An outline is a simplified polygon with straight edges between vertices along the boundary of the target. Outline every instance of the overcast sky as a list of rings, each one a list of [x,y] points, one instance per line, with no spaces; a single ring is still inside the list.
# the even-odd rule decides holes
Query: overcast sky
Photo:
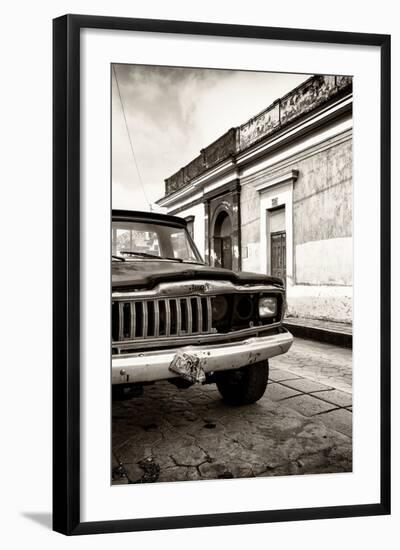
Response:
[[[164,180],[192,160],[205,147],[232,127],[240,125],[305,80],[310,75],[302,75],[203,69],[177,68],[130,65],[114,65],[118,81],[138,168],[150,203],[164,195]],[[114,74],[112,81],[112,192],[113,208],[149,210],[130,148]]]

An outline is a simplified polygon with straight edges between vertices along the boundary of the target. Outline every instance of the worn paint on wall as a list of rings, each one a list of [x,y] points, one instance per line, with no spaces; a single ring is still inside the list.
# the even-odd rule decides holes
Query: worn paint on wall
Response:
[[[352,235],[352,160],[351,141],[348,140],[297,163],[292,167],[299,170],[299,175],[293,191],[293,205],[294,245],[312,241],[329,239],[341,237],[348,237]]]
[[[242,269],[246,271],[262,272],[262,267],[260,263],[260,256],[259,252],[260,240],[260,219],[259,194],[252,185],[246,185],[241,188],[241,232],[242,254]]]
[[[178,216],[184,218],[190,216],[194,216],[193,229],[193,237],[194,241],[197,246],[202,257],[204,258],[205,252],[205,212],[204,203],[199,203],[201,204],[194,205],[183,211],[179,212]]]
[[[296,285],[287,288],[287,316],[292,317],[298,317],[314,319],[321,319],[347,323],[352,323],[352,300],[353,294],[352,287],[348,286],[310,286]]]
[[[264,111],[248,121],[240,127],[239,139],[241,149],[244,149],[261,138],[273,132],[280,124],[280,104],[278,100],[276,103],[271,105]]]
[[[353,250],[351,237],[342,237],[309,242],[295,245],[296,267],[296,284],[324,285],[345,285],[350,286],[352,283],[353,259],[352,254]]]
[[[266,271],[261,269],[260,260],[260,245],[259,241],[255,242],[247,242],[242,248],[242,267],[243,271],[256,272],[261,272]]]

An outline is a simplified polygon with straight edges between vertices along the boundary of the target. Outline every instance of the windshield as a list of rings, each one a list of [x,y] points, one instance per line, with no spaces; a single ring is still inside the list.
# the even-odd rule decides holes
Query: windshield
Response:
[[[147,261],[152,258],[162,259],[195,263],[203,263],[199,254],[186,229],[182,227],[176,227],[162,224],[134,221],[112,221],[112,251],[113,259],[122,258],[126,260],[139,260]]]

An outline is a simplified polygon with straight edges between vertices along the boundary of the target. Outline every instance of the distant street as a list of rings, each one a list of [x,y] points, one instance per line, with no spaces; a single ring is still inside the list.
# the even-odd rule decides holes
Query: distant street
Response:
[[[270,381],[264,397],[257,404],[235,408],[225,405],[221,400],[215,385],[197,386],[182,391],[165,381],[145,388],[143,397],[113,403],[113,483],[134,483],[319,473],[352,471],[352,396],[351,392],[352,354],[351,350],[297,338],[288,354],[270,360]]]

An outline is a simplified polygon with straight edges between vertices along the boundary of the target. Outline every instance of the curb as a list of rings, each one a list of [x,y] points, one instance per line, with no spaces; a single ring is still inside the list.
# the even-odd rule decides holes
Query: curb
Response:
[[[292,323],[288,320],[285,320],[282,325],[291,332],[295,336],[302,338],[316,340],[322,342],[331,344],[346,348],[352,349],[352,334],[333,330],[328,330],[323,328]]]

